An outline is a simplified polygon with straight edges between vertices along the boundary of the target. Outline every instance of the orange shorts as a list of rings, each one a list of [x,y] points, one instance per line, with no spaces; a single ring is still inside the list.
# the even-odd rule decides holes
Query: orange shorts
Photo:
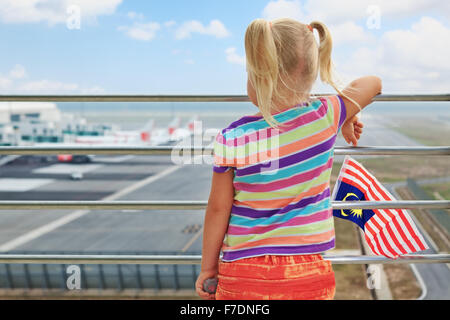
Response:
[[[218,283],[216,294],[216,300],[266,300],[270,299],[279,300],[332,300],[335,292],[335,278],[330,261],[324,260],[320,254],[311,255],[300,255],[284,256],[268,255],[241,259],[231,262],[219,262],[218,275]]]

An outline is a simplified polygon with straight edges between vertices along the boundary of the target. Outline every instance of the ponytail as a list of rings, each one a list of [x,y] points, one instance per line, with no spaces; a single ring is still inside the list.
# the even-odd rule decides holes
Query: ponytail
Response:
[[[340,95],[346,98],[355,104],[361,112],[361,106],[354,100],[345,95],[337,86],[335,81],[334,68],[331,58],[332,46],[332,38],[330,33],[327,27],[323,23],[316,21],[310,23],[310,26],[318,31],[320,43],[319,46],[319,63],[320,77],[321,81],[332,86]]]
[[[276,94],[279,75],[279,60],[275,41],[270,23],[262,19],[256,19],[248,26],[245,36],[245,46],[247,66],[247,70],[249,74],[249,79],[256,93],[258,107],[264,118],[272,127],[276,127],[279,123],[273,117],[271,111],[273,107],[272,97]]]

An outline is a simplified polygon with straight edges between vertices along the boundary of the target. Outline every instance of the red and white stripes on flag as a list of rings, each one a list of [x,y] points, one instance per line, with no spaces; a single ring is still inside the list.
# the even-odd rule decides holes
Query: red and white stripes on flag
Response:
[[[394,259],[401,255],[412,253],[428,249],[428,246],[408,213],[405,209],[363,209],[365,217],[372,215],[364,224],[365,239],[374,254],[381,255]],[[359,200],[374,201],[394,201],[396,200],[381,183],[360,164],[349,156],[346,156],[337,180],[334,192],[334,196],[341,184],[356,188],[364,194],[364,199]]]

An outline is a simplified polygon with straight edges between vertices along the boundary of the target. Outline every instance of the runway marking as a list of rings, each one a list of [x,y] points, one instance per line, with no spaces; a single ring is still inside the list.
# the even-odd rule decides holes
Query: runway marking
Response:
[[[72,213],[58,219],[43,226],[39,227],[24,234],[1,245],[0,246],[0,252],[6,252],[16,248],[56,229],[81,217],[88,213],[91,210],[77,210]],[[140,188],[174,172],[183,166],[177,165],[176,166],[172,166],[164,170],[153,176],[151,176],[119,191],[109,196],[105,197],[100,200],[110,201],[115,200]]]
[[[422,277],[418,271],[416,266],[414,264],[410,264],[410,267],[415,275],[420,287],[421,287],[422,292],[421,295],[415,300],[424,300],[424,299],[428,293],[428,291],[425,283]]]
[[[197,231],[197,232],[186,244],[181,250],[181,252],[184,252],[188,250],[189,248],[200,235],[202,235],[203,231],[203,227]]]
[[[19,178],[0,178],[0,191],[9,192],[22,192],[29,191],[53,182],[56,180],[52,179],[39,179]]]
[[[135,157],[134,155],[122,155],[124,156],[109,157],[105,157],[97,156],[93,159],[95,159],[95,162],[101,162],[114,163],[118,163],[129,160]]]
[[[43,226],[30,231],[14,239],[7,242],[0,246],[0,252],[6,252],[14,249],[41,236],[54,230],[61,226],[66,224],[79,218],[89,212],[88,210],[79,210],[72,213],[54,221],[47,224]]]
[[[84,173],[101,168],[104,165],[98,164],[74,164],[58,163],[60,164],[56,164],[36,169],[32,170],[32,173],[39,174],[68,174],[68,175],[73,172],[77,172]]]

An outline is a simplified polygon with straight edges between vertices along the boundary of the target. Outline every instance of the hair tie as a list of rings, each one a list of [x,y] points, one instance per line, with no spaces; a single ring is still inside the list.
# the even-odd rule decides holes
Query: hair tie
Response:
[[[312,26],[308,24],[307,26],[310,31],[313,32],[313,27]]]

